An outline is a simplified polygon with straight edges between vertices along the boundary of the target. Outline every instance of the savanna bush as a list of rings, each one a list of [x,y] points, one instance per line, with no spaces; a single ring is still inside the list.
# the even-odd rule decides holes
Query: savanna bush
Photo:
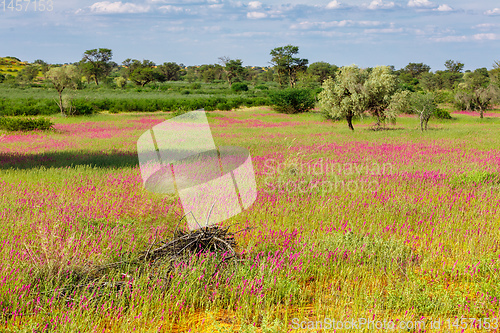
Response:
[[[94,109],[92,105],[89,101],[80,99],[75,99],[71,101],[71,115],[90,115],[94,113]]]
[[[187,111],[205,108],[206,112],[215,110],[218,104],[223,104],[222,109],[233,109],[244,105],[248,107],[266,105],[270,105],[270,98],[266,97],[234,96],[224,96],[218,95],[209,97],[194,97],[186,96],[174,98],[78,98],[71,100],[73,109],[73,115],[88,115],[100,111],[109,111],[113,113],[122,112],[141,112],[174,111],[181,109]],[[53,99],[37,99],[33,98],[21,99],[14,99],[0,98],[0,115],[11,116],[18,116],[25,115],[27,116],[55,114],[61,111]]]
[[[233,84],[232,83],[231,89],[236,92],[248,91],[249,89],[247,84],[241,82],[237,82]]]
[[[118,87],[123,89],[127,82],[127,78],[126,80],[125,78],[120,76],[120,77],[115,78],[115,82],[117,86]]]
[[[202,86],[201,83],[197,82],[196,83],[192,83],[190,86],[190,88],[194,90],[201,89]]]
[[[20,117],[0,117],[0,128],[9,131],[20,131],[43,130],[48,130],[52,128],[54,124],[50,120],[46,118],[37,118],[39,119],[34,118]]]
[[[289,89],[277,90],[269,92],[270,101],[275,111],[288,114],[293,114],[297,113],[306,112],[313,108],[315,104],[315,99],[311,90],[309,89],[305,89],[287,88]]]
[[[31,115],[46,115],[53,114],[59,112],[57,104],[50,100],[40,100],[32,98],[25,99],[0,99],[0,115],[10,116]]]
[[[224,103],[218,103],[215,108],[215,109],[223,111],[228,111],[232,109],[230,105],[226,102],[222,102]]]
[[[435,118],[440,119],[452,119],[452,118],[449,112],[445,110],[437,108],[434,112],[433,115]]]

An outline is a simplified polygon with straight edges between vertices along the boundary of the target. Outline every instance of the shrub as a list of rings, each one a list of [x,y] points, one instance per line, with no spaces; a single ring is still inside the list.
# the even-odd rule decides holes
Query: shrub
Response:
[[[255,89],[264,90],[268,90],[269,88],[267,86],[263,85],[259,85],[255,86]]]
[[[42,130],[47,130],[51,129],[54,124],[47,118],[42,118],[34,119],[36,118],[14,117],[0,117],[0,128],[10,131],[19,131]]]
[[[452,119],[452,118],[448,111],[441,109],[437,108],[433,114],[434,117],[440,119]]]
[[[194,90],[201,89],[202,86],[200,82],[199,84],[198,82],[196,83],[192,83],[190,86],[190,88]]]
[[[231,89],[236,92],[248,91],[248,85],[244,83],[240,82],[235,82],[237,83],[232,84]]]
[[[89,115],[93,114],[94,110],[92,106],[88,101],[80,99],[75,99],[71,101],[71,115]]]
[[[115,82],[118,87],[120,88],[124,88],[125,84],[126,86],[127,80],[125,78],[121,77],[117,77],[116,79],[115,77]]]
[[[310,89],[301,89],[287,88],[289,89],[278,90],[270,92],[269,96],[272,104],[275,111],[290,114],[299,113],[308,111],[314,107],[315,101],[312,93]]]
[[[218,110],[224,111],[228,111],[232,109],[230,105],[226,102],[222,102],[224,103],[218,103],[215,108]]]

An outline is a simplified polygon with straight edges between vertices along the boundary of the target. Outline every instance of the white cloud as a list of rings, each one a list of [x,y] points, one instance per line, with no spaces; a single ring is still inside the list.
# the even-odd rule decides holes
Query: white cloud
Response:
[[[252,9],[260,9],[262,7],[262,3],[258,1],[251,1],[248,3],[248,7]]]
[[[425,8],[434,7],[434,4],[428,0],[409,0],[408,4],[408,7],[416,7]]]
[[[372,10],[381,9],[387,9],[392,8],[396,5],[395,4],[394,2],[383,2],[383,0],[373,0],[368,6],[367,8]]]
[[[341,3],[337,0],[334,0],[330,2],[326,5],[327,10],[328,9],[336,9],[341,7]]]
[[[500,8],[494,8],[494,9],[486,11],[484,14],[487,15],[492,15],[490,16],[496,15],[500,15]]]
[[[332,21],[326,22],[322,21],[318,22],[310,21],[304,21],[297,24],[290,25],[290,29],[301,30],[307,30],[315,28],[320,29],[325,29],[339,27],[349,27],[358,26],[363,27],[378,26],[384,23],[377,21],[361,21],[345,20],[340,21]]]
[[[228,34],[225,36],[234,37],[248,37],[250,38],[258,36],[269,36],[272,34],[269,32],[242,32],[240,33],[236,33]]]
[[[446,36],[444,37],[435,37],[430,39],[434,41],[437,42],[465,42],[469,39],[465,36]]]
[[[435,9],[436,11],[440,11],[444,12],[453,11],[453,8],[446,4],[442,4],[444,5],[440,5],[437,9]]]
[[[252,19],[259,19],[266,18],[267,16],[267,14],[265,13],[253,11],[254,12],[248,12],[247,14],[247,18]]]
[[[144,13],[149,11],[150,7],[148,6],[137,5],[132,3],[122,3],[121,1],[115,2],[104,1],[102,2],[97,2],[90,6],[90,9],[92,12],[101,13]]]
[[[386,28],[384,29],[366,29],[365,28],[364,33],[399,33],[404,31],[403,28]]]
[[[500,35],[499,34],[491,33],[484,33],[480,34],[475,34],[473,37],[473,39],[478,40],[496,40],[500,39]]]
[[[166,12],[175,13],[183,12],[184,10],[183,8],[176,6],[170,5],[167,5],[159,7],[159,9]]]
[[[473,26],[473,29],[476,29],[489,30],[491,29],[500,27],[500,24],[490,23],[482,23],[484,24],[480,24]]]

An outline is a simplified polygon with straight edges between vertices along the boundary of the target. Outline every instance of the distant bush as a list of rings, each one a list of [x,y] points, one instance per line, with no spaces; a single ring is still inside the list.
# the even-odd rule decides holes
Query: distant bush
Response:
[[[47,130],[51,129],[54,124],[47,118],[38,118],[38,119],[22,117],[0,117],[0,128],[5,130],[12,131],[20,131],[43,130]]]
[[[308,89],[301,89],[287,88],[289,89],[278,90],[270,92],[269,96],[274,109],[278,112],[290,114],[306,112],[313,108],[315,104],[315,100],[313,96],[312,91]]]
[[[59,108],[55,102],[47,99],[39,100],[31,98],[20,100],[22,99],[0,99],[0,115],[10,116],[31,115],[46,115],[53,114],[59,112]]]
[[[442,119],[452,119],[452,118],[449,112],[445,110],[437,108],[433,115],[435,118]]]
[[[232,90],[236,92],[248,91],[248,85],[244,83],[240,82],[235,82],[237,83],[232,84],[231,89]]]
[[[224,103],[218,103],[215,108],[215,109],[223,111],[228,111],[232,109],[230,105],[226,102],[222,102]]]
[[[267,86],[263,85],[259,85],[255,86],[255,89],[264,90],[268,90],[269,88]]]
[[[88,115],[100,111],[108,111],[113,113],[124,112],[140,112],[175,111],[182,109],[185,111],[195,110],[203,108],[207,111],[212,111],[218,109],[216,105],[220,104],[221,109],[234,109],[244,105],[248,107],[266,105],[270,105],[270,101],[269,97],[223,96],[218,95],[210,97],[192,97],[190,96],[171,98],[76,98],[71,101],[74,111],[73,115]],[[55,114],[60,112],[59,108],[54,100],[50,99],[36,99],[32,98],[22,99],[12,99],[0,98],[0,115],[13,116],[27,115],[25,116]]]
[[[89,101],[80,99],[75,99],[71,101],[71,115],[90,115],[94,113],[94,108],[90,105]]]
[[[115,82],[117,86],[117,87],[122,88],[126,85],[127,81],[126,79],[120,76],[120,77],[115,78]]]
[[[190,88],[194,90],[201,89],[202,86],[200,82],[199,84],[198,82],[196,83],[192,83],[190,86]]]

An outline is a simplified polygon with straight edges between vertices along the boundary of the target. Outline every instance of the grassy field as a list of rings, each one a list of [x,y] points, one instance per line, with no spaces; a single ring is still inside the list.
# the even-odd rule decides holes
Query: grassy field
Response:
[[[145,250],[155,239],[169,239],[183,213],[178,196],[161,196],[147,192],[142,185],[136,150],[137,138],[145,131],[171,117],[172,113],[147,113],[103,114],[78,118],[50,116],[56,125],[52,132],[0,133],[0,332],[328,332],[329,320],[359,323],[354,332],[368,331],[362,320],[384,321],[409,331],[485,331],[486,323],[499,329],[500,293],[500,156],[500,112],[488,112],[482,121],[476,113],[454,112],[452,120],[431,120],[429,132],[421,133],[415,116],[402,116],[385,131],[370,131],[374,119],[368,118],[354,122],[355,132],[350,133],[345,122],[324,121],[318,113],[291,115],[277,114],[266,108],[250,108],[207,113],[216,146],[240,145],[250,151],[256,176],[258,197],[251,208],[223,223],[235,230],[253,227],[236,235],[240,260],[222,264],[213,254],[199,255],[169,271],[156,268],[170,281],[168,288],[129,267],[111,271],[106,279],[125,283],[118,292],[111,287],[83,288],[61,298],[76,273],[89,267],[119,260],[128,252]],[[440,322],[440,328],[431,327],[431,321]],[[468,318],[476,318],[475,329]],[[388,331],[380,327],[369,332]]]

